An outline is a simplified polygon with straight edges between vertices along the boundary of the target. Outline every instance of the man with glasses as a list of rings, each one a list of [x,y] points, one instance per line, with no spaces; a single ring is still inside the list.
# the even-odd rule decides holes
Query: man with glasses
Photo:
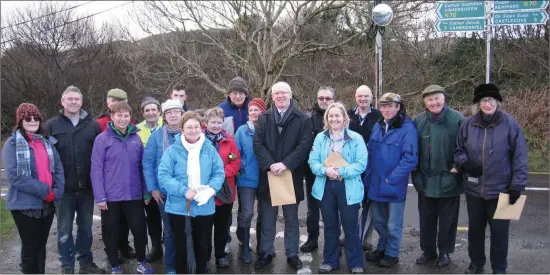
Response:
[[[79,274],[89,274],[106,273],[93,262],[93,255],[91,249],[93,237],[92,232],[94,201],[90,178],[91,154],[95,137],[101,133],[99,124],[94,120],[92,116],[82,109],[83,99],[81,91],[76,86],[70,86],[62,93],[61,102],[63,108],[58,114],[46,122],[46,129],[57,141],[55,145],[63,165],[65,180],[65,190],[61,202],[57,208],[58,240],[58,250],[63,274],[74,274],[76,254],[80,265]],[[73,222],[76,213],[77,232],[76,243],[73,237]]]
[[[350,123],[349,128],[353,131],[359,133],[363,138],[366,145],[368,145],[373,127],[377,121],[381,119],[382,116],[379,110],[373,108],[372,103],[373,95],[371,90],[367,85],[362,85],[357,88],[355,95],[356,106],[353,108],[348,110],[348,114],[350,118]],[[364,200],[362,204],[362,210],[360,222],[360,238],[363,244],[363,249],[369,251],[372,249],[372,233],[374,228],[372,221],[372,212],[370,208],[370,200],[368,200],[367,189],[365,190]]]
[[[319,201],[312,197],[312,188],[315,180],[315,176],[312,172],[309,165],[307,163],[304,168],[305,169],[305,173],[307,204],[308,209],[306,222],[308,235],[308,240],[299,248],[303,252],[311,252],[318,248],[319,225],[320,215]],[[330,104],[334,103],[335,97],[335,88],[328,86],[322,86],[317,93],[317,99],[312,111],[310,119],[313,129],[312,134],[314,139],[320,131],[321,133],[324,129],[324,115],[326,110]]]

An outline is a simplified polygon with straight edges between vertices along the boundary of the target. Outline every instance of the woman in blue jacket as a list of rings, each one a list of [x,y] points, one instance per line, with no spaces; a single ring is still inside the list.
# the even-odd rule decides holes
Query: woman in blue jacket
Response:
[[[243,250],[241,254],[241,258],[244,263],[251,263],[249,246],[251,221],[253,217],[254,203],[256,199],[259,174],[259,169],[258,162],[255,155],[253,147],[253,139],[255,130],[255,126],[260,115],[265,112],[266,106],[263,100],[259,98],[253,98],[248,105],[248,122],[244,125],[240,126],[237,131],[235,137],[235,141],[241,156],[241,166],[240,173],[237,178],[238,196],[239,203],[238,218],[237,236],[243,245]],[[259,246],[260,226],[259,207],[256,228],[257,242]]]
[[[363,273],[363,262],[362,247],[358,230],[358,212],[364,196],[364,188],[361,178],[361,174],[367,165],[368,155],[362,136],[348,129],[350,119],[343,104],[339,103],[333,103],[327,109],[324,116],[324,122],[326,130],[317,135],[308,161],[312,172],[316,177],[312,190],[312,196],[316,199],[321,201],[320,205],[324,226],[325,243],[323,253],[323,262],[318,269],[319,273],[326,273],[339,268],[339,254],[340,244],[339,240],[340,230],[340,219],[344,230],[345,238],[345,254],[348,267],[352,274]],[[339,154],[348,164],[340,167],[325,166],[324,162],[331,154]]]
[[[158,177],[157,179],[159,165],[164,151],[175,142],[175,136],[181,133],[181,129],[179,123],[183,113],[183,106],[179,100],[174,100],[170,99],[162,104],[162,109],[164,125],[158,131],[154,131],[151,135],[144,150],[143,161],[143,172],[148,191],[150,192],[158,204],[161,217],[163,221],[163,231],[165,252],[164,253],[164,263],[167,274],[175,274],[175,269],[174,265],[175,255],[173,235],[168,215],[165,211],[166,190],[159,187]]]
[[[16,110],[16,124],[13,135],[5,142],[3,149],[3,161],[9,185],[6,208],[10,210],[17,228],[21,241],[21,271],[25,274],[45,274],[46,246],[56,208],[61,201],[64,191],[64,171],[58,154],[52,143],[44,133],[42,117],[35,105],[23,102]]]
[[[175,271],[179,274],[189,273],[187,267],[187,246],[185,228],[186,216],[190,216],[193,238],[193,245],[196,262],[196,273],[206,273],[212,241],[213,215],[215,211],[214,195],[220,190],[225,179],[224,166],[221,158],[212,144],[201,131],[200,118],[196,113],[189,111],[183,115],[180,122],[181,134],[176,135],[174,144],[167,148],[162,156],[158,172],[158,178],[159,188],[166,190],[166,196],[165,210],[168,214],[173,234],[175,247]]]
[[[418,137],[415,123],[406,115],[404,106],[399,95],[392,93],[386,93],[379,99],[379,109],[382,113],[383,119],[376,123],[373,129],[368,146],[369,161],[364,180],[368,193],[368,197],[373,203],[373,220],[374,226],[379,236],[379,242],[376,250],[366,255],[367,260],[376,262],[383,267],[390,267],[395,265],[400,261],[398,257],[402,239],[403,218],[409,175],[416,167],[418,162]]]

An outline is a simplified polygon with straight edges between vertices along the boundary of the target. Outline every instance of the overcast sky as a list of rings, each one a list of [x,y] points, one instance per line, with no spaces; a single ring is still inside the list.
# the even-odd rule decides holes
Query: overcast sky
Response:
[[[104,22],[111,23],[115,23],[116,19],[125,20],[122,22],[127,22],[131,28],[134,35],[141,38],[147,35],[142,32],[137,24],[131,20],[127,12],[132,9],[132,3],[120,7],[116,7],[130,1],[47,1],[52,2],[68,3],[67,7],[75,6],[86,3],[88,3],[74,9],[79,16],[86,16],[107,10],[113,8],[113,9],[93,16],[97,26],[100,27]],[[5,19],[5,15],[12,13],[15,9],[22,8],[31,7],[42,1],[1,1],[0,3],[2,23],[2,27],[6,26]],[[133,3],[139,3],[139,0]]]

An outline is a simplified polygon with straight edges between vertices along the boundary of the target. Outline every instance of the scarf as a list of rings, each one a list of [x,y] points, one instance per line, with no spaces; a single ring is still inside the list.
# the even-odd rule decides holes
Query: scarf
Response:
[[[482,120],[482,123],[484,127],[488,127],[494,120],[496,116],[495,117],[496,112],[490,115],[488,115],[480,111]]]
[[[184,135],[181,135],[181,139],[183,146],[188,152],[187,166],[188,184],[188,188],[193,190],[197,190],[201,187],[200,152],[203,144],[205,140],[205,136],[202,132],[199,139],[196,142],[192,144],[186,141]]]
[[[110,121],[109,120],[108,125],[123,141],[128,137],[130,133],[134,131],[135,126],[134,126],[131,124],[130,123],[127,127],[127,130],[125,134],[123,134],[120,130],[116,128],[113,122],[114,121]]]
[[[252,131],[250,132],[254,132],[255,128],[254,122],[250,121],[247,121],[248,128]]]
[[[220,133],[216,134],[211,133],[207,130],[205,130],[205,134],[206,138],[208,138],[213,144],[216,148],[218,151],[219,147],[219,144],[223,137],[221,130]]]
[[[31,176],[31,167],[30,148],[28,143],[18,129],[16,132],[16,152],[17,174],[19,176]],[[50,163],[50,171],[54,173],[54,157],[52,148],[51,143],[47,140],[40,134],[32,134],[32,140],[41,140],[47,151]]]
[[[280,116],[279,111],[276,107],[272,108],[275,118],[276,123],[279,128],[284,127],[284,126],[287,121],[290,114],[292,113],[295,106],[294,100],[292,98],[290,101],[290,104],[288,108],[284,113],[282,119]]]
[[[165,125],[163,128],[163,152],[172,144],[175,142],[175,135],[179,133],[181,133],[181,129],[177,129],[175,130],[169,129],[168,125]]]

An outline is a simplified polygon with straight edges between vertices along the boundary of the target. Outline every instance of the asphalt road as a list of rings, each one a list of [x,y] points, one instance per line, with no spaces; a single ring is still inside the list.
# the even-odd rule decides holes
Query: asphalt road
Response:
[[[550,273],[549,216],[549,175],[529,175],[529,188],[526,192],[527,202],[520,220],[511,222],[508,264],[508,273]],[[364,273],[463,273],[469,262],[467,251],[467,228],[468,224],[465,200],[462,198],[459,220],[459,230],[457,236],[455,253],[451,255],[452,264],[444,268],[438,268],[434,266],[419,266],[415,264],[415,260],[421,253],[419,246],[419,232],[417,204],[417,196],[414,188],[409,187],[405,212],[403,238],[402,246],[400,252],[400,263],[393,268],[383,269],[365,261]],[[301,253],[300,255],[305,267],[298,271],[291,268],[287,265],[284,253],[283,231],[284,227],[282,216],[277,221],[277,234],[275,246],[277,255],[273,263],[265,269],[258,271],[253,268],[253,263],[248,265],[240,263],[237,239],[233,237],[229,258],[232,266],[225,269],[217,270],[213,258],[210,262],[210,273],[299,273],[304,274],[315,273],[322,260],[322,243],[319,249],[311,253]],[[0,259],[0,273],[19,273],[20,242],[17,233],[13,239],[5,241],[1,244]],[[55,219],[48,243],[48,250],[46,268],[47,273],[61,273],[57,250],[57,232]],[[96,207],[96,216],[94,220],[93,230],[94,234],[93,250],[96,263],[104,268],[108,266],[103,248],[100,231],[99,211]],[[307,208],[304,200],[299,208],[301,243],[305,242],[307,238],[305,220]],[[136,259],[124,261],[123,270],[127,273],[135,273]],[[485,273],[491,273],[489,258],[489,232],[487,229],[486,240],[486,250],[488,262],[485,267]],[[164,273],[164,268],[161,261],[152,263],[155,273]],[[345,263],[344,257],[341,257],[340,269],[332,273],[349,273]],[[237,207],[236,203],[232,214],[234,220],[232,231],[235,231]],[[252,247],[256,246],[254,234],[251,238]],[[251,254],[254,263],[256,258],[255,251]],[[323,243],[322,222],[320,242]],[[8,186],[2,185],[3,194]],[[375,245],[377,241],[376,233],[374,233]],[[256,222],[254,218],[253,228]]]

